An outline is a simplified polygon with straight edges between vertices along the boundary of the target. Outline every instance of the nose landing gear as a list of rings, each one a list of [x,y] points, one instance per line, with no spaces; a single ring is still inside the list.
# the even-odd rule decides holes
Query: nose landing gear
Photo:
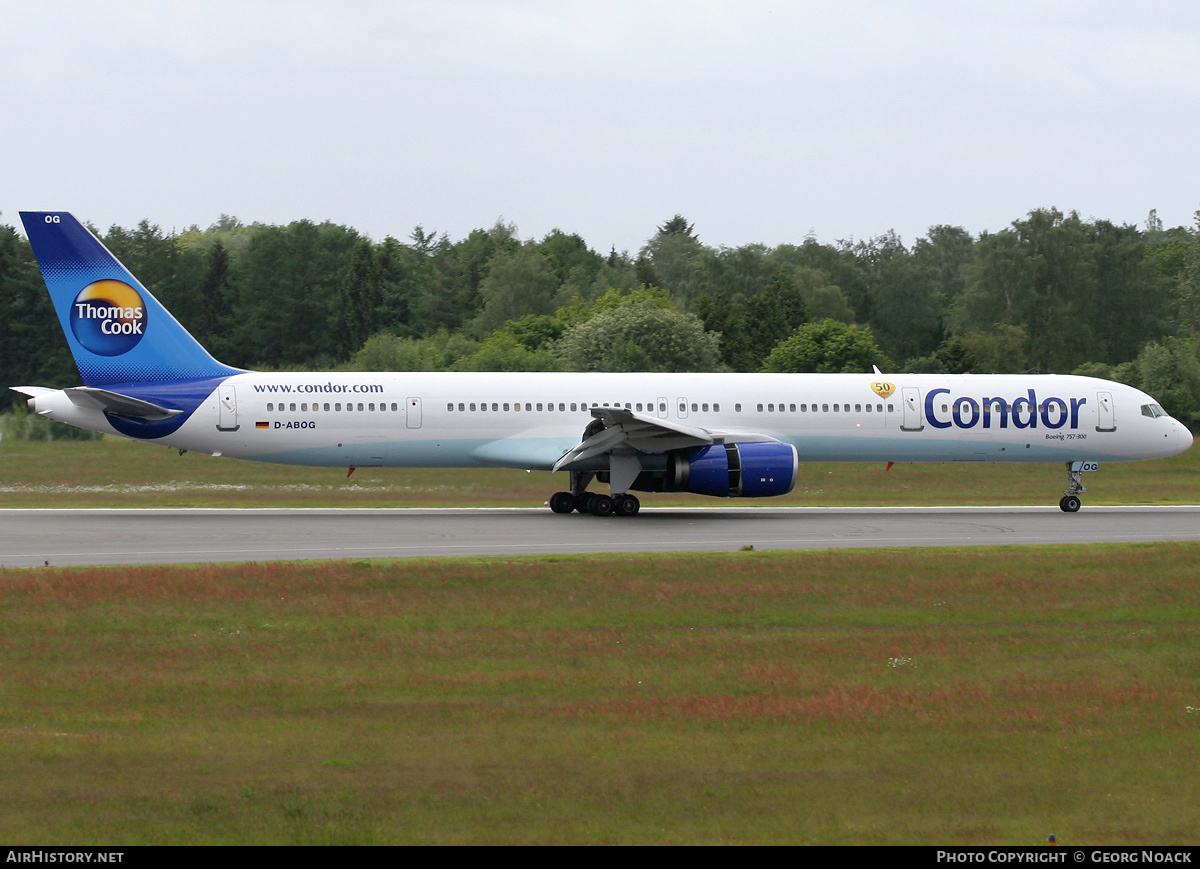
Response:
[[[1066,462],[1069,484],[1059,505],[1062,511],[1068,513],[1078,512],[1081,506],[1081,501],[1078,495],[1086,492],[1086,488],[1082,485],[1083,462]]]

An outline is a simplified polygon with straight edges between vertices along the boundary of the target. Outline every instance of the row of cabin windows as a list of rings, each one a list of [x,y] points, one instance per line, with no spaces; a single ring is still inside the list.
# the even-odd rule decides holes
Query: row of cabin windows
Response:
[[[447,402],[446,411],[471,412],[520,412],[572,412],[599,407],[623,408],[640,412],[655,412],[657,406],[658,413],[665,414],[667,410],[666,402],[658,403],[651,402],[631,402],[606,404],[582,402],[533,402],[519,403],[499,402],[460,403]],[[720,403],[691,403],[692,412],[720,412]],[[687,404],[680,404],[680,412],[686,412]]]
[[[666,403],[647,402],[603,404],[583,402],[578,403],[554,402],[521,403],[497,402],[461,402],[457,403],[449,402],[445,408],[450,412],[542,412],[573,412],[598,407],[613,407],[639,411],[654,412],[657,405],[658,413],[666,413]],[[785,412],[800,413],[831,412],[831,405],[827,403],[821,404],[793,403],[765,404],[759,403],[757,407],[758,412]],[[853,412],[884,413],[884,404],[851,404],[833,403],[832,412]],[[720,403],[694,402],[690,404],[691,412],[720,412]],[[681,414],[688,412],[688,404],[680,402],[679,410]],[[895,404],[887,403],[887,412],[895,412]],[[734,407],[735,412],[742,413],[742,405],[738,402]]]
[[[831,412],[831,404],[825,403],[820,405],[803,403],[799,404],[794,403],[786,404],[782,403],[764,405],[760,403],[757,407],[758,412],[789,412],[793,413],[824,412]],[[876,405],[856,403],[852,406],[854,412],[881,413],[885,411],[882,403]],[[851,405],[835,403],[832,406],[832,412],[851,412]],[[894,412],[894,404],[888,403],[887,408],[888,412]]]
[[[266,406],[266,412],[293,412],[298,410],[302,412],[334,412],[343,412],[343,403],[311,403],[303,402],[298,405],[294,402],[287,404],[281,402],[277,404],[269,402]],[[344,411],[375,412],[389,410],[389,405],[381,401],[377,406],[375,402],[366,403],[360,402],[356,403],[346,402]],[[399,410],[398,402],[391,402],[390,411],[395,412]]]

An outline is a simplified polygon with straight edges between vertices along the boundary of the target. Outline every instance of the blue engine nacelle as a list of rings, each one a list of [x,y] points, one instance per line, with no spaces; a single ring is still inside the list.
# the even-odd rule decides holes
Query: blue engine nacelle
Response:
[[[668,491],[684,491],[718,497],[766,497],[786,494],[792,490],[798,478],[798,453],[793,445],[776,442],[753,442],[720,444],[669,453],[663,488]]]

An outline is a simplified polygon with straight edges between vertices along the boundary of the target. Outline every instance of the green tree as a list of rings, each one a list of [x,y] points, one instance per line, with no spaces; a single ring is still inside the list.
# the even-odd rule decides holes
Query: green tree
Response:
[[[819,323],[810,323],[800,327],[788,338],[780,342],[772,351],[761,368],[765,372],[869,373],[875,364],[885,371],[895,367],[878,346],[869,327],[845,324],[832,320],[826,320]]]
[[[380,333],[370,337],[352,358],[349,367],[355,371],[434,371],[443,369],[442,355],[434,343],[428,339],[418,339],[397,336],[389,333]]]
[[[532,350],[521,343],[509,333],[502,331],[495,333],[483,342],[477,351],[461,358],[451,367],[455,371],[510,371],[514,372],[529,371],[557,371],[562,369],[557,357],[547,348]]]
[[[1176,261],[1171,280],[1170,304],[1175,321],[1181,330],[1193,335],[1200,334],[1200,210],[1195,215],[1195,232],[1177,236],[1178,241],[1174,251]]]
[[[489,260],[487,274],[479,284],[479,295],[484,307],[474,323],[478,334],[488,334],[500,328],[504,322],[526,315],[549,315],[555,310],[555,295],[560,283],[553,266],[546,256],[535,246],[530,245],[510,250],[500,250]]]
[[[1156,398],[1169,414],[1190,425],[1200,424],[1200,337],[1168,337],[1159,342],[1149,342],[1130,367],[1123,371],[1133,374],[1132,384]]]
[[[252,236],[243,256],[239,259],[235,298],[232,303],[234,351],[229,363],[244,366],[293,367],[310,368],[328,364],[343,353],[338,310],[343,269],[360,237],[355,231],[338,225],[301,220],[284,227],[263,227]]]
[[[197,316],[194,334],[200,342],[219,358],[223,358],[228,350],[226,332],[230,325],[229,301],[233,294],[231,267],[231,260],[228,249],[217,239],[207,251],[205,269],[198,288],[197,299]]]
[[[555,351],[566,369],[578,371],[640,371],[671,372],[716,370],[720,365],[719,336],[706,332],[699,317],[643,300],[633,300],[614,308],[602,311],[586,321],[567,328]]]
[[[711,286],[713,276],[721,270],[715,253],[700,243],[690,224],[682,216],[677,215],[664,224],[642,249],[638,263],[638,276],[643,283],[665,287],[686,303],[697,297]]]
[[[803,292],[792,269],[779,268],[761,292],[747,299],[744,308],[744,323],[742,331],[745,351],[744,359],[738,370],[755,371],[775,346],[808,320],[808,311]]]
[[[379,331],[382,325],[381,309],[383,300],[373,247],[367,238],[359,238],[355,242],[340,272],[338,302],[336,317],[341,343],[338,349],[338,355],[348,354],[363,344],[367,337]]]
[[[857,253],[866,273],[871,328],[885,352],[897,358],[908,358],[932,351],[942,339],[942,314],[944,300],[939,291],[932,270],[925,266],[908,251],[895,233],[891,232],[858,246]]]
[[[414,295],[414,312],[419,331],[429,334],[441,329],[457,330],[471,322],[481,311],[480,285],[487,275],[491,259],[500,251],[514,252],[521,247],[514,225],[497,222],[490,230],[475,229],[466,238],[454,243],[441,240],[424,260]],[[428,246],[428,239],[423,239],[423,246]]]

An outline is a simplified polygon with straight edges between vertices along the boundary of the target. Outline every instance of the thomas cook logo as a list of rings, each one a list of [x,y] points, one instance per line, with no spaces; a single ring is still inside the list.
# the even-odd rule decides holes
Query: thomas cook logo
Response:
[[[875,382],[870,385],[872,389],[880,398],[886,398],[893,394],[895,388],[894,384],[887,382]]]
[[[70,316],[71,327],[75,337],[83,347],[95,354],[103,356],[117,356],[132,350],[144,337],[147,320],[147,310],[138,292],[128,284],[115,280],[101,280],[92,283],[83,289],[72,302]]]

